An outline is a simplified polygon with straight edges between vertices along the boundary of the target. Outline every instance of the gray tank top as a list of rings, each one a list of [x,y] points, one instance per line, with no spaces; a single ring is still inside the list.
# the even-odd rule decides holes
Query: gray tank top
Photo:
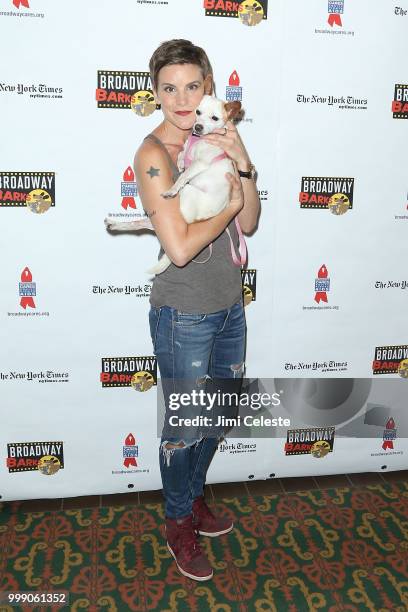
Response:
[[[221,235],[212,242],[212,254],[208,261],[204,262],[210,256],[210,250],[208,246],[195,256],[194,259],[181,268],[172,263],[165,271],[154,277],[150,298],[150,303],[156,307],[167,305],[185,313],[207,314],[228,308],[238,302],[242,301],[242,285],[240,268],[233,263],[231,255],[230,241],[227,234],[224,230]],[[169,161],[174,181],[179,175],[179,171],[161,140],[153,134],[149,134],[146,138],[152,138],[164,151]],[[228,225],[231,237],[236,248],[238,247],[239,239],[234,219]],[[158,257],[159,259],[164,252],[161,247]]]

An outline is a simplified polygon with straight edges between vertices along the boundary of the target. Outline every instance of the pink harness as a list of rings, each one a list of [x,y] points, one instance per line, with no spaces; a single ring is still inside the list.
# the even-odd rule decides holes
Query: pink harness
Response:
[[[237,257],[228,226],[225,230],[229,238],[232,259],[234,264],[238,266],[242,266],[245,264],[247,256],[247,247],[237,216],[235,216],[235,223],[239,238],[239,258]],[[201,137],[191,134],[187,142],[187,146],[184,157],[184,166],[186,170],[189,167],[193,161],[191,151],[200,139]],[[211,163],[221,160],[228,157],[225,152],[223,152],[214,158]],[[201,262],[197,262],[193,259],[197,263],[206,263],[210,258],[212,254],[212,243],[209,243],[210,253],[207,259]]]
[[[192,159],[191,151],[193,147],[197,144],[201,137],[191,134],[188,139],[187,144],[187,148],[184,157],[184,165],[187,169],[191,164],[193,160]],[[212,163],[228,157],[224,152],[212,159]]]

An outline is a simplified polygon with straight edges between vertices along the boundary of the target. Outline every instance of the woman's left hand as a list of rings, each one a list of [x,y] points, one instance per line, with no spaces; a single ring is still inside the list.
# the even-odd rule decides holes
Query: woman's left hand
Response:
[[[236,127],[230,120],[226,124],[225,128],[214,130],[213,132],[202,137],[206,141],[224,150],[230,159],[234,161],[239,169],[243,171],[249,170],[250,164],[250,160]]]

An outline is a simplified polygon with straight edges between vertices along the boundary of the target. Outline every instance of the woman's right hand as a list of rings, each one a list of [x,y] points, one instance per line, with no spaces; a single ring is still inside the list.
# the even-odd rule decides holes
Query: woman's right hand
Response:
[[[237,175],[237,174],[227,173],[225,175],[230,184],[231,189],[230,192],[230,201],[226,208],[232,212],[234,217],[243,207],[244,203],[244,196],[241,181]]]

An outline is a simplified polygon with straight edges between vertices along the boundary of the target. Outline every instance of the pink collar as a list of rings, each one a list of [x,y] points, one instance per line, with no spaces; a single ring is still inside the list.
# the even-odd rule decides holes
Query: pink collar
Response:
[[[191,150],[197,143],[200,139],[200,137],[193,134],[188,137],[187,146],[184,157],[184,165],[185,169],[189,167],[193,161],[192,159]],[[224,151],[223,153],[215,157],[212,161],[213,163],[228,157]]]

